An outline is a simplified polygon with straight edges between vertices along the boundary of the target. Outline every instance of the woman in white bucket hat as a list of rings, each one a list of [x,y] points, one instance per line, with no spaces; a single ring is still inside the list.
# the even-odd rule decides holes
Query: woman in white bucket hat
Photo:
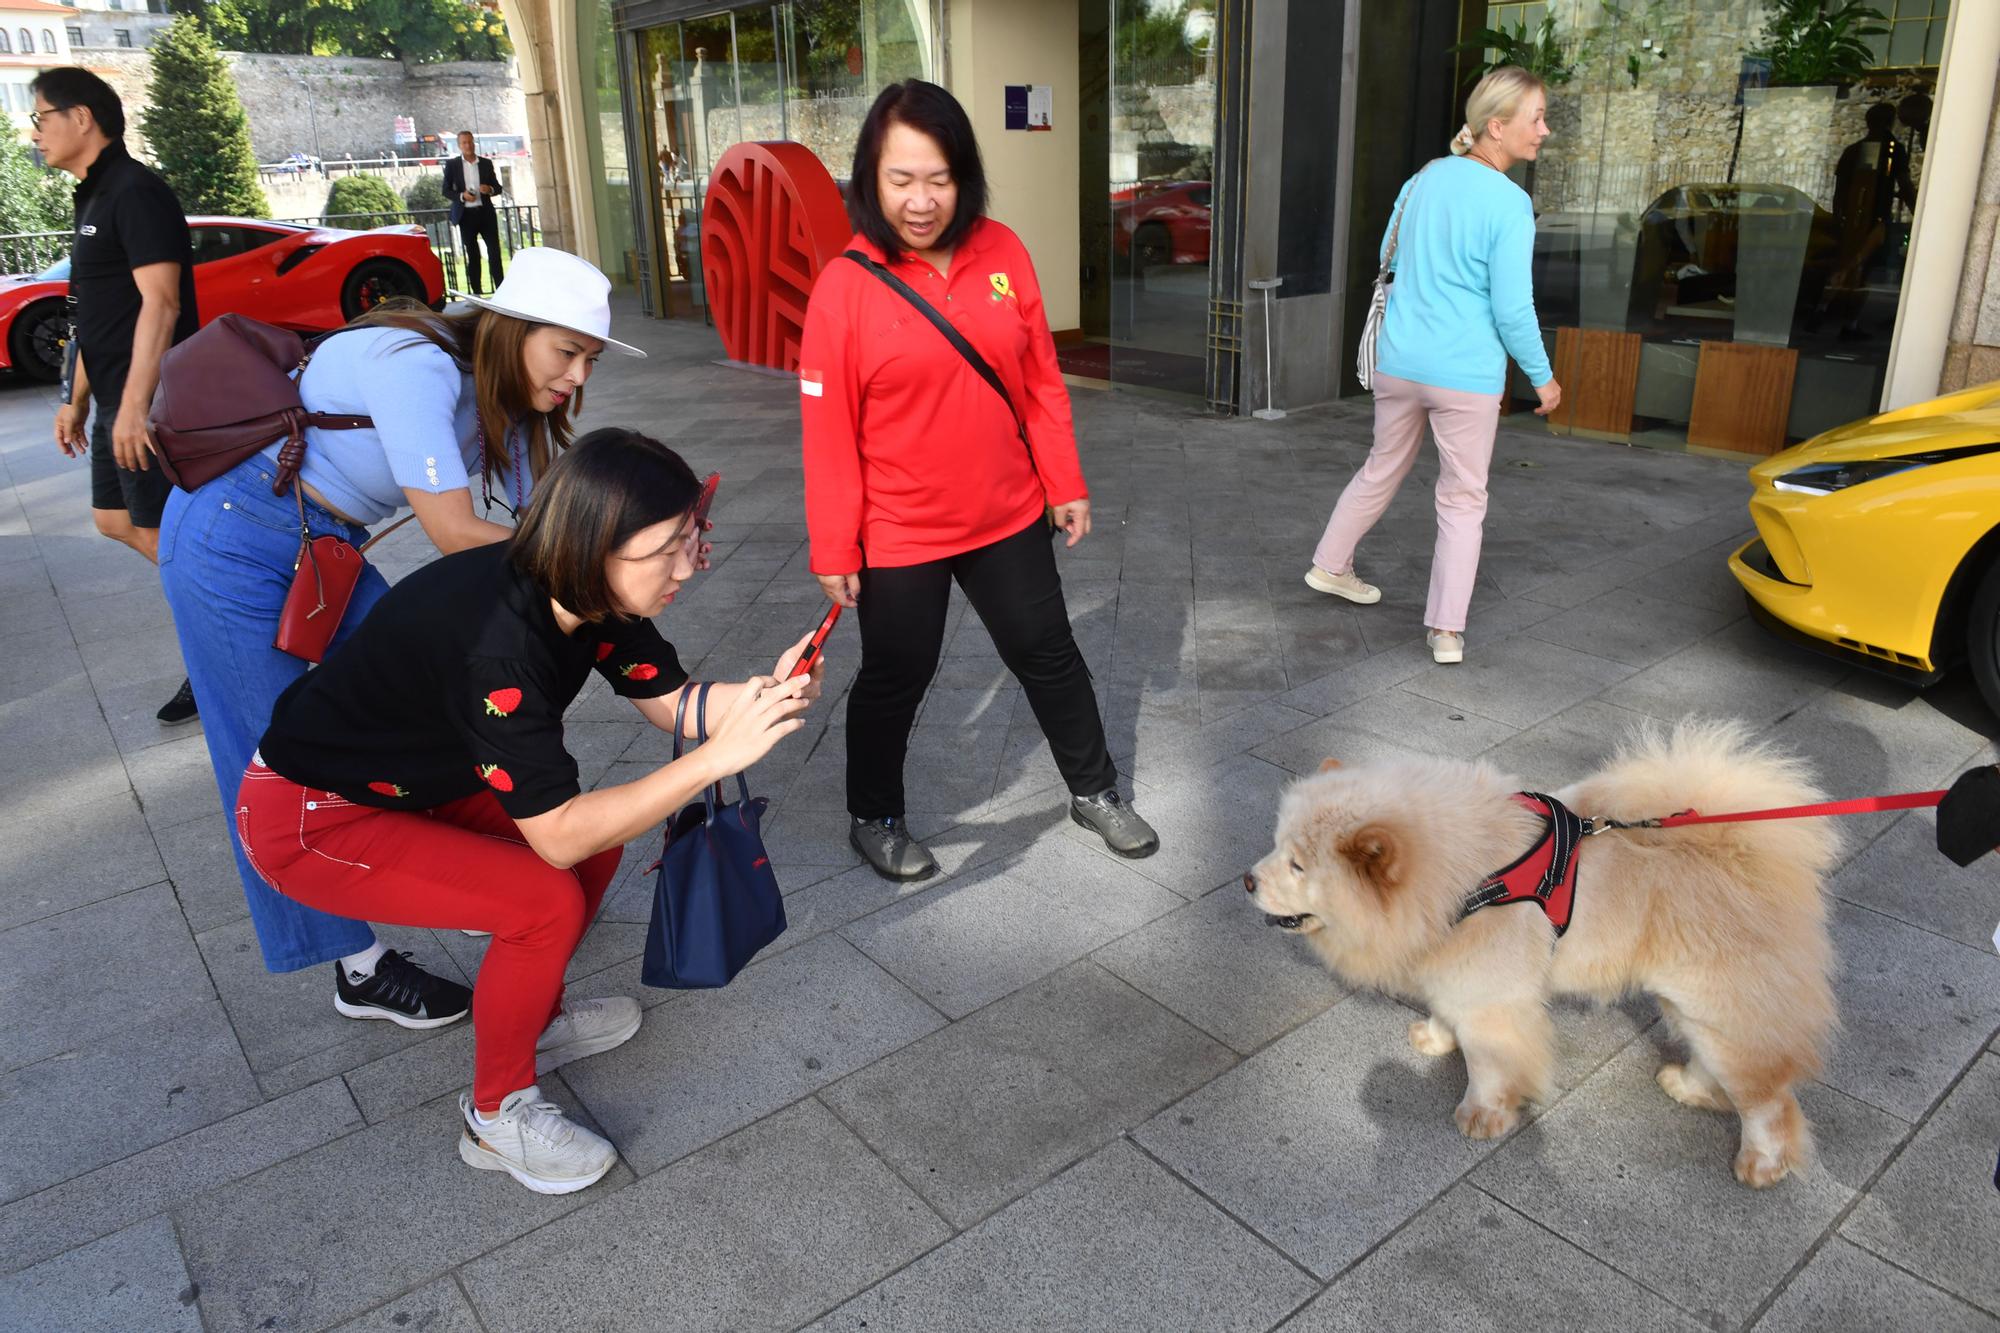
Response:
[[[604,349],[641,357],[644,352],[610,338],[609,282],[594,265],[560,250],[536,247],[517,252],[502,284],[489,298],[465,298],[473,308],[441,314],[409,304],[380,307],[316,345],[298,382],[308,411],[371,418],[372,429],[307,430],[300,478],[306,531],[314,538],[332,533],[359,547],[374,526],[407,506],[441,554],[507,539],[513,528],[498,518],[522,511],[535,480],[569,442],[585,384]],[[162,520],[160,569],[225,812],[235,810],[238,785],[279,696],[307,670],[307,663],[272,646],[299,552],[301,519],[294,497],[273,495],[278,443],[194,491],[174,491]],[[434,975],[381,943],[370,924],[318,912],[275,893],[249,865],[233,819],[225,822],[266,966],[272,973],[336,964],[335,1008],[346,1016],[426,1029],[456,1022],[468,1012],[469,992],[456,975]],[[337,650],[389,586],[373,566],[364,569],[332,644]]]

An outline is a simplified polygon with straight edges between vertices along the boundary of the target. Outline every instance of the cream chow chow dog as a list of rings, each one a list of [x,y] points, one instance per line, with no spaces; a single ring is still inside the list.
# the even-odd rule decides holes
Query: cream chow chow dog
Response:
[[[1546,1101],[1554,1062],[1549,997],[1570,994],[1608,1002],[1638,991],[1652,995],[1689,1055],[1658,1070],[1657,1083],[1675,1101],[1741,1117],[1735,1175],[1749,1186],[1769,1186],[1810,1158],[1812,1136],[1792,1089],[1816,1073],[1835,1021],[1822,879],[1834,862],[1838,837],[1824,818],[1601,832],[1578,840],[1572,914],[1560,937],[1549,913],[1532,900],[1465,909],[1469,896],[1536,847],[1551,822],[1516,798],[1516,786],[1484,764],[1414,759],[1346,768],[1334,764],[1292,786],[1280,805],[1275,849],[1245,877],[1245,887],[1273,923],[1301,933],[1346,982],[1421,999],[1431,1015],[1411,1025],[1410,1040],[1425,1055],[1464,1050],[1469,1084],[1454,1118],[1473,1139],[1503,1136],[1518,1124],[1523,1101]],[[1579,817],[1636,821],[1688,809],[1721,813],[1805,804],[1820,799],[1801,764],[1752,744],[1735,725],[1684,723],[1666,736],[1644,735],[1626,746],[1606,769],[1553,795]]]

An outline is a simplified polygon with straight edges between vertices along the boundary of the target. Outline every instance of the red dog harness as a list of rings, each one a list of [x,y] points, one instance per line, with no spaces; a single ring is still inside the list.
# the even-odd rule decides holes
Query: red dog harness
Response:
[[[1541,836],[1521,857],[1492,875],[1464,900],[1459,920],[1485,907],[1533,901],[1545,912],[1559,939],[1569,927],[1574,904],[1576,877],[1576,853],[1589,828],[1585,820],[1551,797],[1535,793],[1515,793],[1513,799],[1542,818],[1545,826]]]

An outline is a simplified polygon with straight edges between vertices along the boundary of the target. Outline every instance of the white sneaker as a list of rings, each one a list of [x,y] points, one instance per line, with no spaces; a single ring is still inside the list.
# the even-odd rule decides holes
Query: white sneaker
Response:
[[[1464,641],[1461,634],[1452,631],[1428,630],[1426,640],[1435,662],[1441,664],[1456,664],[1463,662],[1464,650]]]
[[[492,932],[488,931],[467,928],[463,928],[461,932],[464,936],[475,938],[489,938]]]
[[[601,1179],[617,1161],[617,1150],[608,1140],[569,1120],[560,1106],[542,1100],[538,1086],[531,1086],[507,1096],[494,1119],[484,1124],[477,1123],[471,1097],[462,1093],[459,1100],[464,1127],[458,1146],[460,1158],[475,1169],[504,1171],[533,1192],[550,1195],[565,1194],[581,1190]]]
[[[542,1074],[576,1060],[612,1049],[630,1039],[641,1026],[642,1012],[637,1000],[627,997],[609,997],[599,999],[565,1000],[563,1010],[547,1027],[536,1043],[536,1073]]]
[[[1339,596],[1359,604],[1371,604],[1381,601],[1380,589],[1361,580],[1351,572],[1343,574],[1330,573],[1314,565],[1309,568],[1304,580],[1309,586],[1321,592]]]

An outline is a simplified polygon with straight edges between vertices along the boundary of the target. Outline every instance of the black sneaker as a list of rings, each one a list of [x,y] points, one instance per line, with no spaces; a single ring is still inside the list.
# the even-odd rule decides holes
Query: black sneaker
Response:
[[[189,681],[184,679],[176,694],[156,712],[156,719],[163,725],[179,725],[194,720],[198,715],[198,709]]]
[[[344,1016],[359,1019],[386,1019],[410,1029],[433,1029],[454,1023],[469,1014],[471,991],[461,984],[433,975],[412,962],[408,951],[389,951],[378,960],[373,976],[354,980],[337,960],[335,964],[337,979],[335,1007]]]

